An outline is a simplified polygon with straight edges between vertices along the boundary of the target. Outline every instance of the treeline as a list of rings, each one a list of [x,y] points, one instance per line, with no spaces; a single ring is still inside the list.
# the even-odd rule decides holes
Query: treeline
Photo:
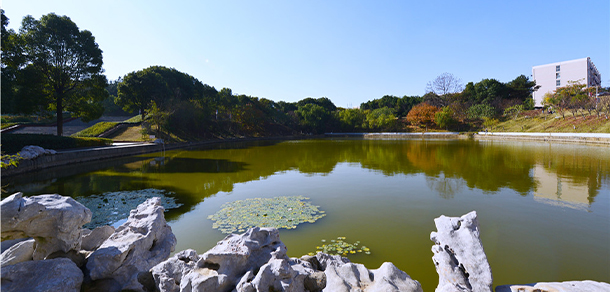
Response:
[[[203,139],[218,136],[258,136],[338,132],[415,131],[435,129],[444,130],[476,130],[496,122],[501,115],[517,115],[522,111],[533,108],[532,92],[538,87],[523,74],[506,84],[494,79],[484,79],[477,83],[469,82],[464,86],[459,79],[448,73],[442,74],[427,84],[427,93],[422,96],[396,96],[388,95],[361,104],[359,108],[349,109],[336,107],[328,97],[313,98],[309,97],[297,102],[275,102],[268,99],[233,93],[230,88],[217,89],[173,68],[154,66],[130,73],[116,81],[108,82],[102,70],[102,52],[90,31],[80,29],[66,16],[58,16],[52,13],[44,16],[39,20],[26,16],[19,31],[7,30],[8,20],[2,11],[2,113],[48,115],[56,114],[58,135],[62,135],[63,112],[68,111],[72,116],[90,120],[100,117],[103,113],[110,114],[141,113],[148,131],[159,134],[170,133],[182,139]],[[571,87],[564,90],[559,89],[545,99],[545,103],[562,112],[575,108],[600,111],[599,99],[594,103],[583,87]]]

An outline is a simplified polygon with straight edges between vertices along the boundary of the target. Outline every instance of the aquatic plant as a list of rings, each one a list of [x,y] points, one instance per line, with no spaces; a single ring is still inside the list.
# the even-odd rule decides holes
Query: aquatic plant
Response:
[[[307,222],[313,223],[326,215],[324,211],[319,210],[319,206],[315,206],[308,202],[309,198],[301,196],[282,196],[271,198],[253,198],[225,203],[218,212],[207,217],[213,221],[213,228],[217,229],[226,234],[237,232],[242,233],[248,229],[254,227],[269,227],[291,229],[296,228],[299,224]]]
[[[359,246],[361,241],[357,241],[354,243],[349,243],[345,241],[346,237],[341,237],[341,236],[336,239],[330,240],[330,243],[324,243],[327,241],[324,239],[320,240],[325,244],[316,247],[316,252],[311,252],[308,254],[314,256],[317,252],[321,252],[332,255],[336,255],[347,256],[351,254],[361,253],[370,254],[370,248],[363,245]]]
[[[167,210],[180,207],[182,204],[176,203],[175,198],[166,195],[173,195],[173,193],[162,190],[150,188],[151,189],[145,189],[133,191],[129,191],[109,192],[97,195],[93,195],[85,197],[76,197],[75,199],[92,211],[92,221],[83,227],[92,229],[104,225],[111,225],[116,223],[123,219],[127,219],[131,210],[136,208],[140,204],[152,197],[160,197],[163,207]]]

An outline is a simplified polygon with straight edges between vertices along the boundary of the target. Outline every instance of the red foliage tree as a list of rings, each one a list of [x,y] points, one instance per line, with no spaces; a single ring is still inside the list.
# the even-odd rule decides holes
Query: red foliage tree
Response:
[[[438,107],[430,105],[426,103],[420,103],[412,108],[407,115],[406,118],[411,124],[418,126],[425,126],[426,128],[431,127],[434,122],[435,117],[435,113],[440,110]]]

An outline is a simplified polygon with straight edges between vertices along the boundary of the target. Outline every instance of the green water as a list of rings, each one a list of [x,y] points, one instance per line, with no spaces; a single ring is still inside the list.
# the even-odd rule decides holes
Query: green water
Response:
[[[165,214],[178,239],[177,252],[190,247],[202,253],[226,236],[213,228],[208,216],[218,211],[223,203],[255,197],[305,196],[328,215],[313,223],[305,223],[292,230],[280,229],[281,237],[288,247],[288,255],[296,257],[312,252],[326,240],[342,236],[349,242],[359,241],[371,249],[370,256],[363,253],[348,256],[352,260],[374,269],[389,260],[421,283],[425,291],[433,291],[438,280],[432,261],[430,232],[435,230],[433,219],[441,215],[460,216],[475,209],[479,216],[481,236],[494,276],[494,285],[542,281],[593,280],[610,282],[610,147],[552,143],[480,141],[390,140],[331,139],[324,140],[278,141],[223,144],[201,149],[172,151],[53,169],[3,180],[9,192],[22,191],[27,195],[55,193],[77,197],[117,191],[152,188],[171,191],[182,206]]]

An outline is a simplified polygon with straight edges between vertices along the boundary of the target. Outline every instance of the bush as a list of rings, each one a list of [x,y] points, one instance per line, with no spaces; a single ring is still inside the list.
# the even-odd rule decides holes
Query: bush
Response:
[[[1,147],[3,152],[8,153],[17,153],[25,146],[30,145],[34,145],[42,147],[46,149],[52,149],[57,150],[62,149],[111,145],[113,140],[104,138],[87,138],[67,137],[51,135],[29,134],[3,134],[1,137]]]

